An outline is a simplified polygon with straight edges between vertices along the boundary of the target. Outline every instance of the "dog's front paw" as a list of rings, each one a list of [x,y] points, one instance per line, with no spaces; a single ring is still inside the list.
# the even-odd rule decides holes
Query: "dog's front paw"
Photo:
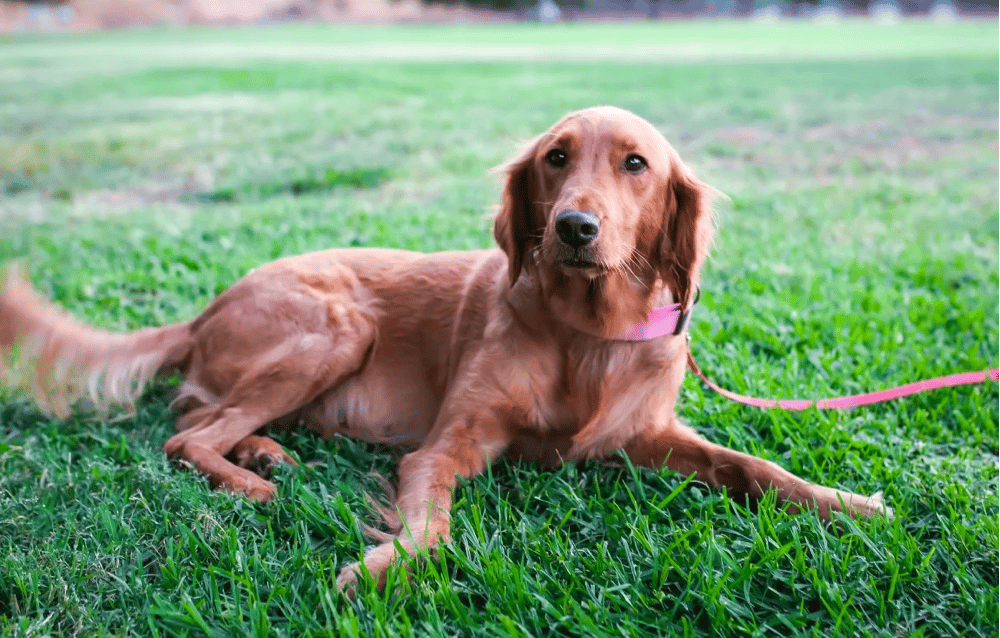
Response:
[[[882,491],[879,491],[869,497],[853,494],[843,500],[844,508],[844,512],[856,518],[862,517],[867,518],[883,517],[889,519],[894,518],[894,512],[892,508],[884,504]]]
[[[387,573],[390,566],[399,556],[394,543],[389,541],[370,550],[365,555],[363,562],[356,562],[346,566],[340,572],[336,581],[337,589],[352,599],[356,592],[358,584],[362,579],[372,578],[380,589],[385,587]]]
[[[869,496],[864,505],[867,511],[863,512],[868,516],[872,516],[881,515],[888,519],[894,519],[894,509],[884,504],[883,491],[879,491]]]
[[[359,578],[363,577],[360,562],[355,562],[344,567],[340,572],[336,580],[336,586],[338,590],[351,599],[355,596]]]

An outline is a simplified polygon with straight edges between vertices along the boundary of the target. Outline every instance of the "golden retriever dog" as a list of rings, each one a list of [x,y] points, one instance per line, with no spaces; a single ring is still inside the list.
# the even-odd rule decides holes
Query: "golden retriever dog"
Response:
[[[400,461],[394,512],[387,517],[392,530],[356,564],[343,568],[337,583],[348,589],[365,573],[381,581],[401,552],[416,555],[449,538],[449,513],[457,477],[473,477],[504,454],[545,464],[605,457],[621,449],[635,465],[671,469],[730,492],[759,497],[771,488],[794,508],[814,508],[824,520],[837,510],[861,517],[892,513],[879,500],[809,483],[770,462],[708,442],[679,420],[674,409],[686,366],[687,340],[683,331],[641,340],[626,336],[661,306],[690,310],[713,235],[712,189],[697,179],[653,126],[634,114],[609,106],[569,113],[504,167],[506,181],[493,232],[499,249],[425,254],[384,249],[335,249],[280,259],[253,271],[224,292],[193,320],[120,335],[85,327],[48,305],[18,274],[10,273],[0,301],[0,346],[29,373],[39,403],[57,411],[85,393],[99,406],[131,403],[144,383],[160,370],[178,370],[185,376],[176,401],[179,432],[164,443],[167,455],[190,462],[216,486],[261,502],[275,497],[277,487],[265,478],[272,463],[295,463],[262,429],[275,423],[414,448]]]

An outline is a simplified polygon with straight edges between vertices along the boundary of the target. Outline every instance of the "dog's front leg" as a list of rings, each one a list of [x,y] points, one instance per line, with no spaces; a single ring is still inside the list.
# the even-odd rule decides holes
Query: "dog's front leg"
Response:
[[[337,581],[338,589],[352,593],[357,580],[366,571],[383,588],[388,567],[403,554],[411,556],[428,552],[440,541],[448,541],[450,537],[450,510],[457,476],[469,478],[482,472],[492,460],[498,457],[508,445],[510,438],[498,422],[489,418],[472,417],[453,421],[449,427],[430,437],[423,447],[403,457],[399,467],[399,490],[396,505],[402,527],[394,539],[377,546],[366,553],[362,562],[349,565],[340,572]]]
[[[759,499],[772,487],[780,500],[792,503],[792,510],[815,508],[822,519],[829,520],[832,511],[843,511],[853,516],[893,516],[892,509],[884,505],[878,495],[868,497],[810,483],[771,462],[711,443],[674,419],[672,425],[640,432],[624,446],[624,450],[633,463],[658,469],[665,463],[669,468],[684,474],[695,474],[697,479],[717,489],[725,487],[732,493],[749,495]]]

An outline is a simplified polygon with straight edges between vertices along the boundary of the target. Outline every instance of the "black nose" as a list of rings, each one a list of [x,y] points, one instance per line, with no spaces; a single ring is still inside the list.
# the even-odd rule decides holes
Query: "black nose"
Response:
[[[596,215],[587,211],[565,210],[556,214],[556,231],[559,238],[563,243],[575,249],[590,243],[599,235],[600,221]]]

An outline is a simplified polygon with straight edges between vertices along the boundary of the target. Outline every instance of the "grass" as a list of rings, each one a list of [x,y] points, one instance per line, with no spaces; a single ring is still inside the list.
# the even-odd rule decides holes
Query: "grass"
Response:
[[[489,170],[570,109],[606,102],[634,110],[657,125],[699,175],[731,197],[720,209],[721,230],[692,327],[695,356],[717,381],[735,391],[777,397],[820,397],[883,388],[930,376],[998,365],[998,66],[995,22],[815,25],[681,22],[655,25],[347,28],[311,26],[15,36],[0,38],[0,259],[20,259],[41,291],[87,321],[116,330],[189,318],[250,268],[275,257],[333,246],[389,246],[429,251],[490,246],[489,210],[499,190]],[[997,385],[948,389],[854,411],[789,413],[745,408],[723,400],[689,377],[682,390],[681,416],[714,441],[768,458],[813,481],[866,493],[883,489],[898,518],[825,527],[812,516],[790,516],[768,500],[753,509],[675,474],[589,464],[550,472],[503,462],[461,487],[453,513],[454,542],[383,592],[365,589],[354,603],[340,599],[332,584],[339,569],[365,549],[357,520],[373,521],[363,493],[380,491],[371,471],[390,477],[401,450],[293,433],[280,439],[304,463],[279,475],[280,498],[264,507],[210,490],[195,473],[171,466],[159,450],[174,426],[167,404],[176,379],[154,385],[135,415],[105,419],[84,413],[56,422],[19,394],[0,393],[0,636],[87,635],[366,635],[637,635],[996,636],[998,612]]]

